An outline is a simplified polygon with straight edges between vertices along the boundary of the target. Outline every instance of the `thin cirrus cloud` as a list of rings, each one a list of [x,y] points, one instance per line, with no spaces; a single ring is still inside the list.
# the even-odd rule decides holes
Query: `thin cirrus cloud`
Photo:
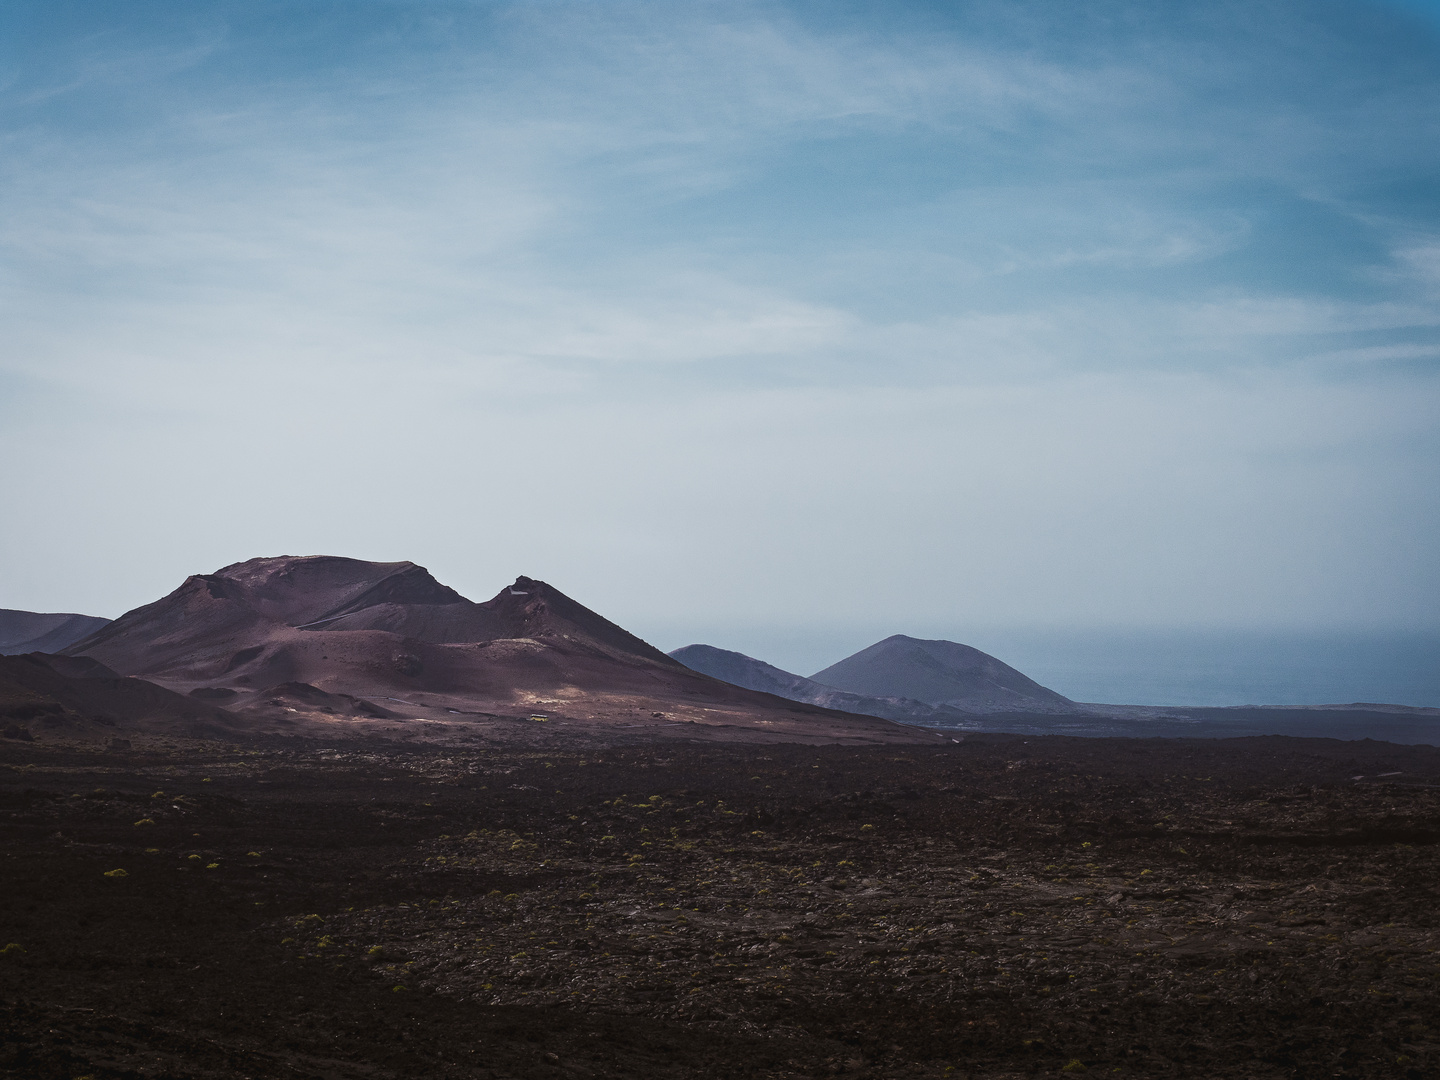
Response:
[[[197,571],[262,552],[321,550],[423,561],[465,591],[487,595],[508,573],[539,573],[643,629],[691,609],[720,619],[1143,624],[1425,624],[1435,606],[1436,440],[1440,39],[1424,10],[1363,3],[1006,3],[863,5],[792,3],[409,3],[142,3],[122,15],[100,2],[10,4],[0,107],[0,307],[9,340],[0,359],[1,495],[20,509],[0,537],[13,577],[0,605],[118,613]]]

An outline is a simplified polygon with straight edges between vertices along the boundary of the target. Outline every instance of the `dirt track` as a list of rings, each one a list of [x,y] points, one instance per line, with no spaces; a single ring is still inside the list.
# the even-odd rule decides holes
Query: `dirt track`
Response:
[[[0,976],[0,1073],[20,1077],[602,1077],[1167,1075],[1216,1077],[1428,1076],[1440,1071],[1436,841],[1440,839],[1440,752],[1432,748],[1277,739],[1200,742],[982,737],[939,748],[543,747],[477,752],[151,745],[112,754],[43,744],[0,743],[0,817],[5,883],[0,902]]]

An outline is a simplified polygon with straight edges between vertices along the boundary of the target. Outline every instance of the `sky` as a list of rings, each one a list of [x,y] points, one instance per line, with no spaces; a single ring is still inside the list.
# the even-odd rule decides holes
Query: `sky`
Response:
[[[0,0],[0,607],[118,616],[198,574],[257,555],[325,553],[418,562],[470,597],[486,599],[520,573],[541,578],[661,645],[770,643],[801,668],[804,640],[865,642],[872,630],[971,638],[983,632],[1430,632],[1440,620],[1440,4],[1266,0],[1235,2],[605,2]]]

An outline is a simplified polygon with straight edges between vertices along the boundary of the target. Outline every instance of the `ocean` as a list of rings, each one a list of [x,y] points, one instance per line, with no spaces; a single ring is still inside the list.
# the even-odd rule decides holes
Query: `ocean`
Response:
[[[1358,702],[1440,707],[1440,631],[1317,633],[1241,631],[992,631],[973,635],[969,644],[997,656],[1043,684],[1079,702],[1208,706],[1345,704]]]

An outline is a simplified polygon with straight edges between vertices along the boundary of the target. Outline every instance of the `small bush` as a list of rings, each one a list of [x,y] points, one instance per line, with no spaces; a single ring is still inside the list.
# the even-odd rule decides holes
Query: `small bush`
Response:
[[[122,868],[118,868],[113,870],[105,872],[103,876],[110,878],[123,878],[128,876],[127,871]]]

